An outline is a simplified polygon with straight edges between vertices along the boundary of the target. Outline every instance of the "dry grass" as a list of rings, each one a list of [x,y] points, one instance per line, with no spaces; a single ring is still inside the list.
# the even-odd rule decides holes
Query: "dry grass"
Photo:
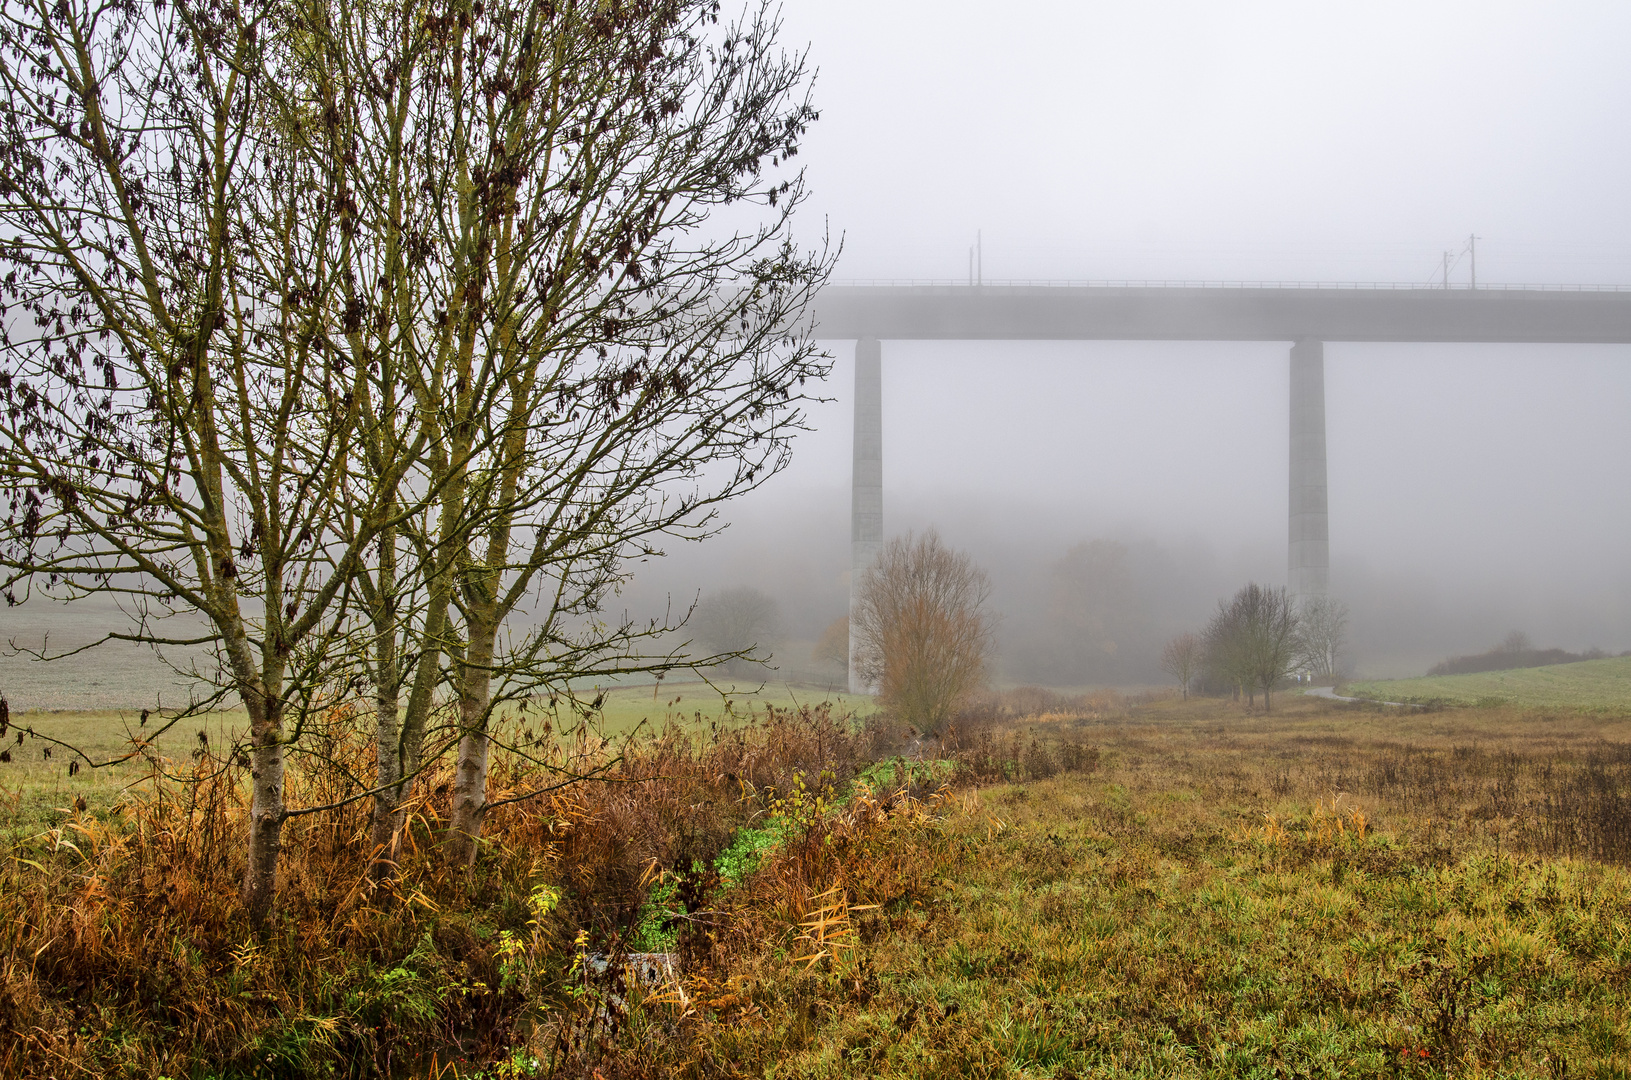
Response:
[[[495,800],[526,793],[572,771],[606,767],[604,778],[495,808],[475,875],[448,875],[434,853],[449,777],[434,776],[411,812],[396,882],[367,883],[363,803],[291,822],[279,920],[264,938],[246,937],[235,899],[243,843],[239,777],[205,748],[182,762],[192,782],[155,782],[111,813],[79,812],[16,843],[0,876],[0,1029],[0,1075],[595,1077],[721,1076],[1624,1075],[1631,1062],[1630,874],[1631,718],[1538,711],[1460,710],[1410,715],[1291,699],[1270,716],[1209,700],[1063,698],[1030,689],[983,702],[937,739],[877,717],[860,729],[822,709],[758,713],[748,725],[680,728],[625,744],[512,724],[492,779]],[[295,802],[341,798],[371,771],[365,740],[337,717],[319,769],[302,770]],[[679,959],[642,968],[614,958],[657,946]]]
[[[62,823],[20,833],[0,876],[0,1029],[21,1034],[0,1044],[0,1075],[398,1075],[404,1067],[501,1057],[520,1024],[555,999],[580,946],[618,952],[635,930],[654,878],[707,864],[737,828],[762,814],[801,776],[851,776],[870,745],[824,709],[762,714],[747,725],[619,743],[583,732],[565,741],[543,726],[509,725],[494,770],[484,849],[474,876],[448,873],[434,849],[447,809],[450,773],[432,774],[410,811],[396,880],[377,886],[366,877],[367,800],[292,820],[286,827],[279,913],[267,935],[248,937],[236,897],[242,866],[245,785],[232,756],[200,741],[191,755],[133,789],[109,812],[69,807]],[[290,805],[333,803],[363,791],[374,767],[361,725],[337,713],[308,747],[307,765],[292,772]],[[497,805],[575,775],[597,776],[538,797]]]
[[[728,1005],[656,1028],[633,1024],[598,1066],[601,1076],[1482,1076],[1624,1076],[1631,1067],[1631,874],[1627,870],[1628,719],[1499,709],[1409,716],[1298,700],[1265,717],[1214,701],[1149,701],[1076,719],[986,721],[994,745],[1081,741],[1100,748],[1097,770],[959,789],[890,832],[878,831],[819,879],[844,887],[853,946],[809,967],[811,916],[783,904],[711,979],[729,987]],[[888,869],[863,885],[854,876],[880,862]]]

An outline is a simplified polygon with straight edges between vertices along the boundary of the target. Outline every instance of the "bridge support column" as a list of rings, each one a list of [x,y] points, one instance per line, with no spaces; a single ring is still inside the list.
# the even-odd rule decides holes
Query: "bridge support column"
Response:
[[[859,676],[857,663],[858,639],[855,628],[857,589],[863,574],[872,564],[882,546],[882,435],[881,400],[881,344],[876,338],[862,338],[856,343],[852,491],[852,564],[850,590],[849,688],[851,693],[866,693],[871,689]]]
[[[1295,341],[1290,353],[1290,451],[1288,587],[1297,603],[1328,594],[1329,543],[1323,342],[1314,338]]]

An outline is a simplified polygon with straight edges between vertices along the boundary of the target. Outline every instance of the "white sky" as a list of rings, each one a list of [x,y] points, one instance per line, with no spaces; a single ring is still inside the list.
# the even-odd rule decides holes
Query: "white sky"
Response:
[[[805,149],[817,211],[848,238],[842,277],[963,277],[976,230],[983,230],[987,278],[1189,276],[1424,280],[1438,272],[1441,252],[1480,235],[1480,275],[1491,281],[1631,281],[1631,124],[1631,72],[1623,48],[1631,36],[1631,4],[1415,0],[1408,2],[1036,2],[1008,5],[943,0],[791,0],[784,9],[786,40],[810,43],[822,117]]]

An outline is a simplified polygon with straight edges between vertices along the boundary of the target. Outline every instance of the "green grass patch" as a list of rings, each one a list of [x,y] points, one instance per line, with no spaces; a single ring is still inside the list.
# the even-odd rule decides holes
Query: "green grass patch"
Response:
[[[594,721],[609,737],[625,734],[644,724],[659,731],[667,723],[696,726],[734,723],[770,708],[793,709],[805,705],[831,704],[836,713],[850,713],[859,719],[877,710],[876,698],[865,695],[854,695],[825,688],[778,682],[764,684],[724,679],[711,684],[699,681],[607,688]],[[579,689],[577,695],[585,703],[593,701],[599,691]]]
[[[1499,705],[1614,711],[1631,710],[1631,657],[1616,657],[1560,665],[1470,674],[1381,681],[1363,681],[1347,684],[1342,693],[1383,700],[1488,707]]]
[[[866,768],[855,779],[873,789],[889,786],[901,787],[907,784],[930,785],[949,781],[956,772],[957,763],[950,760],[907,760],[902,756],[876,762]]]
[[[87,711],[59,710],[12,713],[10,729],[0,744],[11,760],[0,762],[0,806],[5,826],[15,832],[55,823],[70,814],[75,800],[83,798],[93,814],[103,811],[118,801],[129,786],[149,775],[149,765],[139,757],[121,762],[115,761],[131,753],[136,738],[149,739],[156,754],[186,764],[201,735],[219,753],[246,735],[247,716],[241,709],[215,712],[177,722],[162,735],[154,734],[164,721],[151,717],[144,727],[139,709]]]

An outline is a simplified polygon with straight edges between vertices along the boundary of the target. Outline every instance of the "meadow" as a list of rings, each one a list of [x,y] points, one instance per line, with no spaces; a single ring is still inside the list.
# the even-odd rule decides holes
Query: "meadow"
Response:
[[[770,708],[788,709],[825,704],[861,719],[876,710],[875,698],[864,695],[853,695],[825,686],[775,681],[754,681],[721,676],[710,682],[692,681],[614,687],[606,690],[596,722],[606,734],[623,735],[643,726],[659,729],[668,723],[689,723],[697,725],[725,722]],[[577,691],[581,697],[591,701],[598,695],[598,688]]]
[[[242,708],[216,710],[179,721],[159,735],[162,719],[154,717],[143,723],[141,709],[57,709],[11,710],[11,730],[2,740],[9,759],[0,763],[0,807],[10,806],[0,831],[61,822],[77,798],[101,812],[117,804],[129,788],[150,774],[148,759],[132,755],[138,739],[149,744],[153,753],[172,761],[188,761],[199,748],[228,748],[246,739],[247,715]],[[701,731],[712,725],[737,725],[768,709],[795,709],[803,705],[826,705],[857,717],[869,715],[876,706],[872,698],[835,692],[820,686],[718,679],[712,682],[690,681],[579,690],[579,713],[562,703],[556,712],[569,718],[569,729],[581,718],[596,735],[614,739],[673,726]],[[513,722],[519,714],[513,707],[501,711],[501,723]],[[76,759],[82,768],[70,770]]]
[[[1631,1076],[1631,715],[1493,706],[1413,712],[1285,696],[1269,715],[1215,699],[1077,697],[1018,691],[986,700],[937,740],[876,718],[862,725],[828,709],[757,710],[734,727],[682,725],[625,744],[616,783],[584,784],[495,814],[489,847],[469,880],[438,869],[430,843],[440,808],[432,796],[400,881],[378,890],[359,882],[352,812],[302,822],[292,836],[282,922],[259,943],[233,921],[231,821],[211,827],[180,801],[74,816],[54,833],[78,846],[19,840],[0,886],[0,924],[9,928],[0,1023],[27,1035],[0,1049],[0,1068],[66,1059],[88,1075],[497,1077],[594,1077]],[[655,949],[674,958],[655,981],[585,958]],[[513,761],[494,775],[501,788],[526,781]]]
[[[830,878],[848,897],[848,944],[810,965],[807,928],[739,959],[729,975],[732,1010],[699,1022],[684,1056],[650,1033],[614,1056],[640,1063],[629,1076],[688,1066],[696,1076],[1631,1076],[1631,720],[1493,708],[1408,715],[1295,701],[1276,714],[1248,716],[1207,701],[1148,703],[1115,716],[1020,726],[1026,737],[1088,737],[1101,753],[1091,772],[1040,765],[1025,783],[969,784],[917,819],[910,843],[922,862],[887,885],[873,884],[863,863]]]
[[[1379,700],[1466,706],[1487,705],[1594,710],[1617,712],[1631,708],[1631,657],[1613,657],[1558,665],[1480,673],[1381,681],[1359,681],[1347,684],[1343,693]]]

